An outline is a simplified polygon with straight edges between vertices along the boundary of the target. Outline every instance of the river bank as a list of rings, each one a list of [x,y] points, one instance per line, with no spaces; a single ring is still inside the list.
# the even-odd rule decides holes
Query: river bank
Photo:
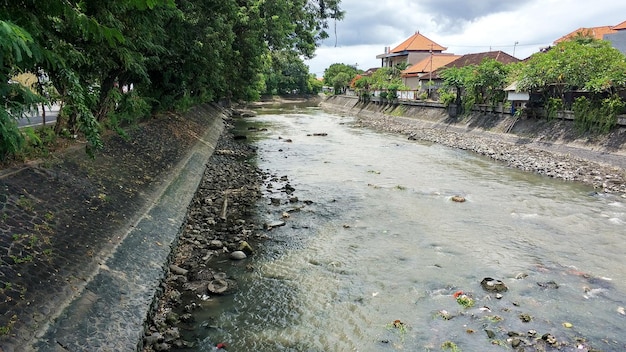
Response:
[[[363,104],[353,97],[334,96],[323,101],[321,105],[324,109],[338,113],[356,116],[358,125],[382,131],[403,134],[411,139],[427,141],[484,155],[509,166],[559,179],[591,185],[597,192],[618,194],[626,198],[626,128],[620,128],[605,136],[580,135],[575,129],[571,121],[523,119],[518,120],[511,116],[477,115],[455,119],[448,116],[446,110],[398,105],[390,105]]]

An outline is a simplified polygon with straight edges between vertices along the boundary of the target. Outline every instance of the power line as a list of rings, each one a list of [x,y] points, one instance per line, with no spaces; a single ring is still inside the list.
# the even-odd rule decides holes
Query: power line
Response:
[[[447,47],[464,47],[471,48],[492,47],[511,47],[518,46],[516,47],[526,46],[535,46],[546,45],[546,43],[542,43],[522,44],[515,44],[495,45],[491,44],[479,45],[458,45],[446,43]]]

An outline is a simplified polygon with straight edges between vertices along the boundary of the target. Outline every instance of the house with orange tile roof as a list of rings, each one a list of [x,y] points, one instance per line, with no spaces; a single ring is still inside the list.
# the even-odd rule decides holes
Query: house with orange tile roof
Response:
[[[604,40],[604,35],[613,33],[618,32],[612,28],[614,26],[600,26],[598,27],[582,27],[561,37],[554,41],[554,44],[557,44],[561,42],[570,40],[574,39],[578,37],[589,37],[600,40]]]
[[[447,48],[440,45],[426,37],[417,31],[410,37],[391,50],[390,47],[385,47],[385,52],[375,57],[381,59],[381,67],[392,67],[400,63],[405,63],[412,65],[428,57],[432,54],[438,54],[443,52]]]
[[[492,59],[504,64],[508,64],[520,62],[518,58],[514,57],[507,53],[502,51],[491,51],[486,52],[467,54],[463,55],[455,60],[432,71],[419,76],[420,85],[424,87],[430,86],[434,92],[442,86],[443,81],[439,74],[442,70],[447,68],[456,67],[458,68],[471,65],[479,65],[486,59]]]
[[[611,42],[612,46],[614,47],[626,55],[626,20],[612,27],[613,32],[611,33],[604,34],[603,39]]]
[[[422,89],[419,78],[424,75],[434,71],[443,66],[444,66],[461,57],[460,55],[442,53],[434,54],[434,53],[413,65],[402,71],[401,76],[404,85],[412,89]]]
[[[613,26],[583,27],[579,28],[574,31],[567,34],[554,41],[555,44],[580,37],[589,37],[600,40],[606,40],[612,43],[612,46],[619,50],[626,55],[626,21],[625,21]]]

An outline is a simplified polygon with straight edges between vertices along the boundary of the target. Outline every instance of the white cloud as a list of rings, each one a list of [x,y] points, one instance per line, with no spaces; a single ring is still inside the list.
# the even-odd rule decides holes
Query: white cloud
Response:
[[[341,6],[346,12],[345,20],[337,23],[337,37],[334,36],[332,22],[330,36],[316,52],[316,57],[306,62],[312,73],[322,77],[324,69],[334,63],[357,64],[360,69],[380,66],[380,61],[374,57],[384,51],[385,46],[395,46],[418,30],[427,37],[448,48],[447,52],[461,54],[500,49],[512,55],[514,48],[517,58],[525,58],[562,36],[581,27],[591,27],[617,24],[626,20],[626,1],[598,0],[591,2],[587,0],[487,0],[479,7],[466,0],[427,0],[418,2],[407,0],[396,1],[388,0],[343,0]],[[490,1],[492,6],[483,6]]]

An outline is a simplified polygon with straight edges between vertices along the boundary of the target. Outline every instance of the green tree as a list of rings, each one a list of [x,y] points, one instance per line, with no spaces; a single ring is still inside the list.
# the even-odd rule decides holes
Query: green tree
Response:
[[[513,77],[518,81],[518,88],[542,95],[550,118],[555,106],[574,109],[576,124],[582,130],[604,133],[609,131],[617,122],[616,116],[625,110],[618,93],[626,87],[626,56],[610,45],[608,41],[597,40],[582,36],[569,41],[562,42],[544,52],[535,54],[515,72]],[[566,99],[565,92],[580,91],[586,93],[587,98],[574,101],[572,105]]]
[[[335,94],[339,94],[344,93],[349,85],[349,84],[353,77],[351,77],[349,73],[343,72],[339,72],[338,74],[333,77],[332,84]]]
[[[277,94],[281,95],[296,94],[308,94],[312,90],[309,86],[309,70],[300,57],[292,51],[285,50],[277,52],[271,52],[271,62],[265,74],[266,94]]]
[[[624,87],[624,70],[626,57],[606,41],[592,40],[572,40],[559,43],[548,51],[534,54],[516,74],[519,89],[535,92],[545,92],[552,91],[551,95],[559,98],[563,97],[564,92],[573,90],[586,89],[598,92],[602,91],[611,92]]]
[[[333,87],[338,83],[340,87],[338,88],[346,87],[348,84],[359,72],[354,66],[341,63],[334,63],[325,69],[323,77],[324,83],[326,86]],[[335,90],[336,95],[344,91],[343,89]],[[340,75],[339,79],[336,78]]]
[[[10,77],[19,72],[45,73],[49,77],[64,106],[56,125],[57,131],[66,130],[74,134],[79,132],[88,138],[88,151],[100,146],[100,132],[103,127],[117,128],[121,121],[131,122],[153,111],[182,110],[192,105],[221,100],[254,100],[264,88],[263,71],[267,66],[270,53],[292,52],[302,58],[311,58],[320,40],[328,37],[329,23],[343,18],[339,0],[227,0],[221,1],[175,0],[58,0],[28,1],[7,1],[0,3],[0,88],[4,109],[0,117],[2,132],[0,147],[0,157],[18,152],[23,140],[14,123],[22,112],[48,99],[10,82]],[[310,89],[308,70],[299,60],[292,60],[287,70],[290,81],[281,82],[282,86],[294,85],[299,92]],[[135,88],[132,92],[123,94],[120,88],[131,83]]]

